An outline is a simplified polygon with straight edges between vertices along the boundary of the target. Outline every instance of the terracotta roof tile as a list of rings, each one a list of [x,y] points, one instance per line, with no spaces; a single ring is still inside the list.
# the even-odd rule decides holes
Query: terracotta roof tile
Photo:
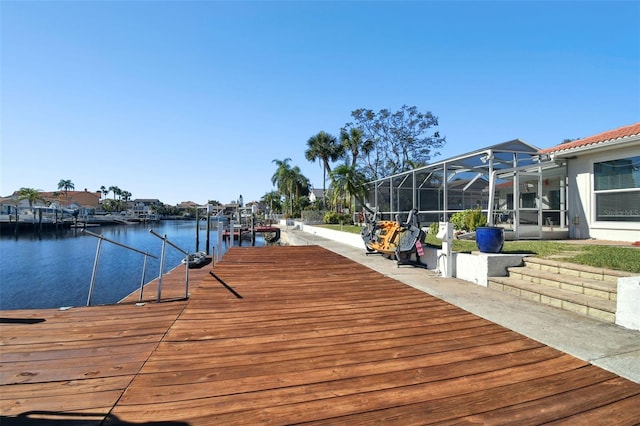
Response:
[[[607,131],[575,141],[558,145],[553,147],[540,150],[539,153],[547,153],[570,150],[575,148],[603,143],[605,143],[626,137],[640,135],[640,122],[634,124],[625,126],[612,130]]]

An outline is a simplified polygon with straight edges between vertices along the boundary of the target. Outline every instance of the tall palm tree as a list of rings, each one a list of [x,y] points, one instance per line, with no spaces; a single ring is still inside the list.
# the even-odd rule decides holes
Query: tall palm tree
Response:
[[[269,207],[269,213],[279,212],[283,211],[282,210],[282,201],[280,193],[276,191],[271,191],[263,195],[260,202]]]
[[[294,196],[297,183],[297,174],[298,172],[294,169],[298,167],[296,166],[295,168],[289,167],[288,162],[278,171],[278,189],[284,196],[289,207],[289,212],[292,216],[293,210]]]
[[[374,212],[366,206],[365,201],[368,191],[366,187],[366,177],[353,166],[342,164],[334,169],[330,175],[332,181],[331,185],[332,191],[332,202],[336,203],[344,199],[354,199],[370,212]]]
[[[120,210],[126,210],[127,208],[127,203],[130,199],[132,195],[129,191],[123,190],[120,193],[120,200],[118,204]]]
[[[336,137],[323,131],[322,131],[308,139],[307,144],[308,149],[305,152],[305,157],[307,160],[312,162],[318,160],[321,164],[323,168],[323,192],[326,191],[326,177],[327,173],[331,173],[330,161],[332,162],[336,161],[344,155],[344,149],[342,145],[338,143]]]
[[[104,185],[102,185],[99,190],[98,192],[101,192],[101,196],[104,196],[106,198],[107,195],[109,191]]]
[[[288,180],[290,176],[291,172],[291,167],[288,163],[292,160],[290,158],[286,158],[283,160],[279,160],[275,159],[271,161],[276,164],[277,168],[273,175],[271,179],[272,184],[276,187],[279,193],[286,197],[290,196],[289,189],[289,184]]]
[[[115,186],[110,186],[107,190],[113,193],[113,199],[115,202],[117,196],[121,195],[122,191],[119,187]]]
[[[340,135],[340,141],[345,151],[348,151],[351,155],[351,166],[355,165],[359,156],[360,150],[363,144],[362,138],[364,133],[360,128],[353,127],[348,130],[346,129],[342,129]]]
[[[375,144],[372,139],[363,140],[364,132],[362,128],[348,126],[348,127],[341,129],[340,138],[340,142],[345,152],[351,154],[351,166],[355,167],[359,159],[363,156],[367,157],[374,150]]]
[[[33,212],[33,219],[34,227],[35,229],[36,217],[36,213],[33,207],[35,203],[40,201],[44,201],[44,199],[40,193],[42,191],[37,189],[29,188],[22,187],[18,192],[18,200],[28,200],[29,205]]]
[[[67,180],[61,179],[58,183],[58,188],[59,190],[63,190],[65,194],[65,199],[68,200],[68,191],[71,190],[75,189],[75,187],[72,181],[71,180]]]
[[[300,168],[296,166],[292,168],[289,164],[290,158],[287,158],[283,160],[272,160],[278,166],[274,174],[271,179],[273,185],[277,188],[279,193],[285,197],[289,204],[290,209],[289,213],[293,215],[294,194],[296,199],[303,195],[307,195],[308,193],[310,184],[308,179],[301,172]]]
[[[297,165],[291,169],[291,173],[290,177],[292,185],[292,190],[295,191],[296,198],[299,198],[304,195],[308,195],[309,193],[310,182],[308,178],[302,174],[300,169]]]

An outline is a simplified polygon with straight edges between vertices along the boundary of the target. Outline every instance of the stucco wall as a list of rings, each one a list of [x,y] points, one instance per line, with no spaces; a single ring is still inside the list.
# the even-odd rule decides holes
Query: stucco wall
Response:
[[[568,160],[568,183],[569,237],[579,239],[590,238],[631,242],[640,241],[640,222],[596,222],[596,211],[593,181],[593,173],[594,163],[640,155],[636,147],[582,155],[577,158]]]
[[[640,330],[640,310],[637,308],[640,307],[640,276],[632,277],[619,278],[617,286],[618,293],[617,296],[616,324],[634,330]]]

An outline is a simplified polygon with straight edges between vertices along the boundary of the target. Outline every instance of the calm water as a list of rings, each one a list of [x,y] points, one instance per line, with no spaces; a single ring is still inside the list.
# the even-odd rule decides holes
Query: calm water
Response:
[[[98,242],[98,238],[84,234],[79,230],[65,230],[67,231],[43,233],[39,236],[28,232],[18,236],[0,235],[0,309],[19,309],[56,308],[66,306],[85,306],[87,299]],[[162,240],[152,235],[149,228],[166,237],[173,243],[184,250],[191,252],[196,251],[196,225],[194,221],[162,221],[154,224],[120,225],[89,228],[91,232],[158,257],[148,259],[144,281],[149,282],[159,276]],[[115,303],[139,288],[142,276],[144,256],[113,244],[103,241],[93,295],[92,304]],[[179,265],[184,255],[173,247],[166,245],[165,273]],[[206,249],[206,223],[201,223],[198,231],[200,251]],[[217,242],[216,229],[211,229],[210,246]],[[257,241],[255,245],[264,245],[264,241]]]

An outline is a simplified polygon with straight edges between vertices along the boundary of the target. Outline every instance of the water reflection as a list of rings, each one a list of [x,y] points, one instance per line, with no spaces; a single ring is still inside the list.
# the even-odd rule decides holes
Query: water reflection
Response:
[[[80,228],[37,233],[27,232],[3,234],[0,239],[0,309],[58,308],[64,306],[82,306],[86,304],[99,239],[82,233]],[[159,275],[162,240],[151,234],[149,228],[166,237],[181,249],[191,252],[206,249],[207,234],[206,227],[196,227],[195,221],[162,221],[154,224],[120,225],[87,228],[92,232],[157,257],[157,259],[148,258],[144,282],[148,282]],[[116,245],[102,242],[92,304],[114,303],[139,288],[144,264],[144,256]],[[164,268],[165,273],[179,265],[184,255],[174,248],[167,246]],[[210,251],[217,240],[217,230],[212,228],[209,235]],[[264,245],[261,240],[256,245]]]

